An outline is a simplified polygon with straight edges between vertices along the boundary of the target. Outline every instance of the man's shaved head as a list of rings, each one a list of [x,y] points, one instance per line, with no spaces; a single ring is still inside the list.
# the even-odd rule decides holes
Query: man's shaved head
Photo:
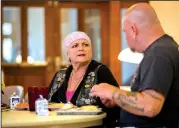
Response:
[[[149,4],[145,3],[138,3],[140,4],[136,4],[130,7],[126,12],[124,16],[124,18],[126,18],[137,25],[145,25],[156,24],[160,24],[160,23],[158,19],[157,15],[155,11]]]
[[[123,31],[125,32],[127,43],[128,41],[128,46],[132,49],[139,52],[143,52],[153,41],[159,37],[164,34],[162,27],[155,11],[152,7],[152,6],[146,3],[139,3],[130,7],[125,13],[123,18],[122,19],[122,23]]]

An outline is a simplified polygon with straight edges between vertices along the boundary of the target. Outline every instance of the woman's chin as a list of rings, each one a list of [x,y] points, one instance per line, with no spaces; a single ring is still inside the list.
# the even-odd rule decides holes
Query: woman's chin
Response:
[[[85,63],[90,61],[91,60],[83,59],[78,59],[77,62],[80,63]]]

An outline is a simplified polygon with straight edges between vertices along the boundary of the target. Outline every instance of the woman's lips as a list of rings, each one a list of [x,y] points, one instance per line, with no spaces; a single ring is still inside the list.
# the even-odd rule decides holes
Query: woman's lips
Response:
[[[85,54],[79,54],[76,56],[85,56]]]

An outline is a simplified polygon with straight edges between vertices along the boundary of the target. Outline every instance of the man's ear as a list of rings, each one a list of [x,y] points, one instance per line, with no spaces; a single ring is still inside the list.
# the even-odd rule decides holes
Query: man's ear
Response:
[[[134,37],[132,38],[136,39],[137,33],[137,28],[135,24],[134,23],[131,27]]]

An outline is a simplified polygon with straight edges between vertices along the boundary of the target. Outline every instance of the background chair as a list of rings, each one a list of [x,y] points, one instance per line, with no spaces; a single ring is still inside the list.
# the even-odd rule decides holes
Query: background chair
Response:
[[[2,103],[9,105],[9,98],[14,92],[20,97],[20,101],[22,101],[24,93],[24,88],[22,86],[18,85],[14,85],[10,86],[6,86],[4,90],[4,94],[2,94]]]

